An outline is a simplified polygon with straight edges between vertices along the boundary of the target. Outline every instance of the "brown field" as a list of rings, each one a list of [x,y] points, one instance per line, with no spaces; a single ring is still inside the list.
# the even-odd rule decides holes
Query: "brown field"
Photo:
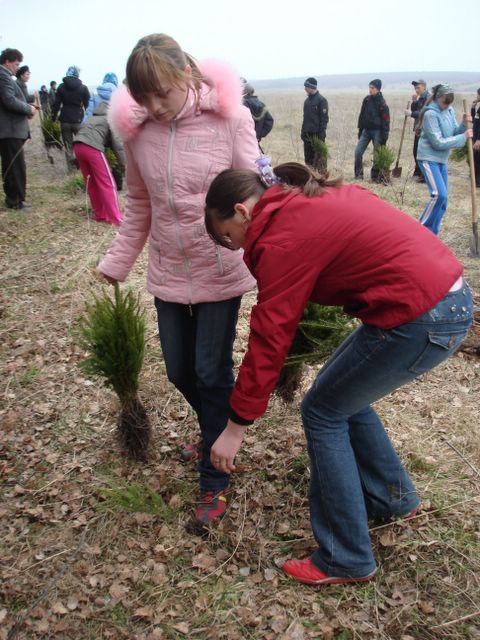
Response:
[[[82,376],[76,365],[83,356],[75,341],[75,330],[86,303],[103,289],[91,273],[115,234],[111,228],[91,221],[85,193],[73,190],[60,151],[49,165],[36,122],[27,150],[30,214],[0,209],[1,259],[0,325],[1,343],[0,519],[1,523],[0,640],[27,639],[227,639],[423,640],[480,638],[480,432],[479,411],[480,361],[477,354],[461,352],[434,371],[378,403],[378,409],[423,498],[423,511],[411,521],[371,529],[380,569],[376,581],[364,585],[317,589],[293,583],[277,569],[284,558],[309,554],[313,547],[308,514],[308,465],[298,410],[273,400],[265,417],[251,428],[240,457],[245,471],[234,477],[230,508],[219,529],[202,539],[185,534],[184,523],[191,513],[196,487],[196,472],[176,461],[179,447],[196,433],[195,419],[166,378],[156,331],[153,303],[144,287],[145,255],[137,262],[128,284],[142,295],[148,318],[146,359],[141,380],[141,396],[154,426],[154,445],[149,465],[133,465],[120,456],[115,438],[117,403],[112,393]],[[451,194],[442,237],[465,264],[466,274],[476,294],[480,294],[480,260],[469,257],[470,197],[467,164],[450,164]],[[299,92],[259,94],[275,116],[275,126],[264,146],[275,162],[303,159],[299,135],[304,94]],[[352,180],[357,116],[363,94],[339,93],[330,96],[329,167]],[[368,185],[381,196],[417,218],[428,198],[425,186],[410,180],[412,135],[410,122],[401,159],[402,178],[389,186]],[[397,151],[408,94],[385,94],[394,118],[389,145]],[[239,328],[235,362],[240,363],[248,333],[248,314],[254,294],[245,297]]]

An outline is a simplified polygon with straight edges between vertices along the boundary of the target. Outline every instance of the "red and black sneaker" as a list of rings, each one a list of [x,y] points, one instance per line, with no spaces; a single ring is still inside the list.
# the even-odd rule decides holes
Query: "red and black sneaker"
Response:
[[[181,461],[186,463],[190,463],[195,462],[201,459],[202,455],[202,443],[203,442],[199,441],[194,443],[190,443],[186,445],[179,455]]]
[[[202,491],[195,508],[195,519],[203,525],[209,524],[214,519],[223,517],[226,511],[227,505],[226,489],[223,489],[215,493],[214,491]]]
[[[288,560],[282,565],[282,570],[299,582],[306,584],[313,585],[345,584],[359,582],[365,582],[373,579],[376,573],[376,569],[368,575],[360,577],[341,577],[329,576],[319,570],[312,562],[309,558],[301,560]]]
[[[227,499],[226,495],[227,489],[224,489],[217,492],[211,491],[201,491],[199,499],[196,504],[195,509],[195,515],[191,520],[186,523],[186,529],[188,533],[195,535],[203,536],[208,530],[208,525],[213,524],[217,524],[220,519],[224,516],[227,506]]]

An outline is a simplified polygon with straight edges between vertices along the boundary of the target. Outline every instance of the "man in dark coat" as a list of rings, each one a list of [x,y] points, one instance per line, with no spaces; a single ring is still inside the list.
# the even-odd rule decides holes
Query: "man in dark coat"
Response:
[[[67,163],[67,167],[69,171],[74,170],[76,166],[75,158],[73,154],[73,141],[75,134],[79,131],[84,115],[85,110],[88,106],[90,98],[90,94],[88,88],[83,84],[79,78],[79,69],[75,66],[70,66],[65,77],[63,78],[63,82],[59,85],[52,108],[52,119],[55,121],[60,110],[59,120],[61,124],[61,129]]]
[[[271,114],[267,109],[265,104],[255,95],[253,86],[246,82],[243,87],[243,104],[249,108],[253,118],[257,140],[260,146],[261,140],[273,129],[274,120]]]
[[[369,95],[364,98],[361,109],[358,121],[358,142],[355,151],[355,164],[354,171],[356,179],[363,179],[363,154],[371,141],[375,152],[379,145],[386,145],[389,135],[390,121],[389,108],[381,92],[382,84],[381,79],[374,79],[369,84]],[[371,179],[375,182],[379,180],[379,169],[373,164],[371,171]]]
[[[419,166],[416,159],[417,155],[418,144],[421,132],[417,126],[420,114],[426,102],[430,95],[426,87],[426,81],[422,79],[415,80],[411,83],[414,87],[415,93],[412,97],[412,102],[410,110],[407,110],[406,115],[410,115],[414,120],[414,137],[413,154],[415,162],[415,169],[413,175],[420,182],[425,182]]]
[[[31,207],[25,202],[26,190],[26,167],[23,150],[24,143],[30,136],[28,121],[37,111],[33,105],[28,104],[21,89],[13,78],[17,71],[23,59],[22,53],[15,49],[7,48],[0,53],[0,152],[2,167],[3,188],[6,196],[5,204],[8,208],[17,209],[27,209]]]
[[[315,149],[312,143],[312,138],[317,137],[324,142],[326,137],[326,130],[329,119],[328,112],[328,101],[317,91],[317,80],[313,77],[308,77],[304,83],[304,87],[307,97],[304,103],[303,116],[303,120],[301,132],[301,138],[304,143],[304,152],[305,164],[313,166],[315,159]]]

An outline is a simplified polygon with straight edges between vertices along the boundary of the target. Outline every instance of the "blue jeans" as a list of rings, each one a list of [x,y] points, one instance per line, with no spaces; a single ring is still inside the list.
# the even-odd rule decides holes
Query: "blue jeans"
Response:
[[[388,437],[381,421],[371,404],[442,362],[459,347],[472,321],[473,305],[469,288],[465,283],[461,290],[449,294],[433,308],[413,321],[388,330],[366,325],[359,327],[337,350],[322,369],[302,402],[301,409],[311,466],[310,501],[311,526],[318,548],[311,557],[313,563],[323,572],[330,576],[361,577],[368,575],[376,567],[368,531],[368,518],[387,518],[406,515],[419,505],[419,498]]]
[[[160,338],[168,378],[182,394],[197,414],[203,442],[202,458],[198,466],[200,473],[200,490],[218,491],[228,486],[230,476],[215,470],[210,461],[210,448],[226,426],[229,410],[229,400],[234,381],[232,354],[241,296],[223,301],[186,305],[155,300]]]
[[[381,132],[380,130],[367,129],[363,129],[357,144],[354,155],[355,157],[354,173],[356,178],[363,178],[363,154],[371,141],[373,144],[374,151],[380,146]],[[374,165],[372,165],[371,172],[371,180],[377,180],[379,175],[379,169]]]
[[[430,195],[430,199],[418,221],[437,235],[439,234],[441,222],[446,212],[448,201],[448,169],[447,164],[430,161],[425,161],[419,160],[418,163],[427,184]]]

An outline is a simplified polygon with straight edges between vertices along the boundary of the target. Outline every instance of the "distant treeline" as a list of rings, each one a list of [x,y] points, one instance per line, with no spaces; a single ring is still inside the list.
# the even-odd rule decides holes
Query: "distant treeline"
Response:
[[[475,92],[480,86],[480,73],[470,72],[461,72],[444,71],[434,72],[424,71],[402,72],[382,72],[374,71],[369,73],[328,75],[316,75],[319,90],[338,90],[365,91],[371,78],[382,78],[383,90],[399,90],[406,89],[411,90],[411,80],[425,79],[429,87],[440,82],[451,84],[457,92]],[[250,80],[257,91],[264,90],[288,90],[302,88],[305,77],[275,79]],[[312,75],[309,70],[305,75]]]

